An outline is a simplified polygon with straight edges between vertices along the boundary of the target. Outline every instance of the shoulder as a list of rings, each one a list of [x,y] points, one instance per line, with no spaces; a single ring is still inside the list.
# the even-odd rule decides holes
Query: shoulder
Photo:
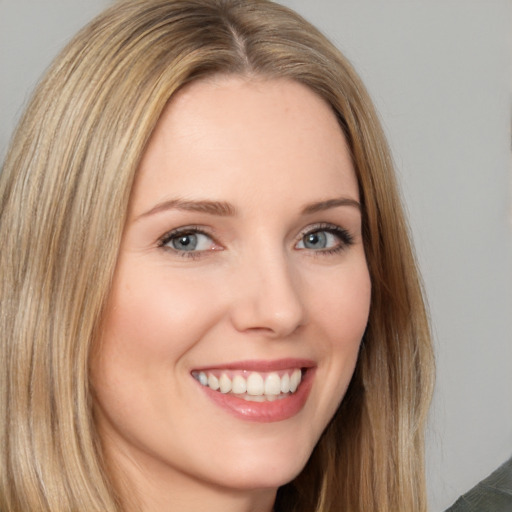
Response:
[[[511,458],[501,466],[488,477],[482,481],[461,497],[448,509],[444,512],[510,512],[512,509],[512,458]]]

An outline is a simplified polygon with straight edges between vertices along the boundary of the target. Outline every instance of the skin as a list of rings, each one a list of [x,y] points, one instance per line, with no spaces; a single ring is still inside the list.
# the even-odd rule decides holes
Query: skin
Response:
[[[162,115],[143,158],[132,193],[128,219],[99,344],[91,365],[91,378],[95,394],[95,416],[105,452],[125,495],[136,496],[143,511],[271,511],[277,488],[292,479],[302,470],[321,434],[340,403],[352,375],[368,317],[371,287],[361,236],[361,219],[357,181],[342,131],[328,105],[305,86],[291,81],[222,76],[191,84],[176,94]],[[311,391],[303,408],[291,418],[275,422],[259,422],[242,420],[214,403],[191,374],[194,369],[208,366],[221,368],[232,361],[273,360],[292,357],[313,360],[315,367]],[[178,251],[165,235],[183,226],[202,229],[197,252]],[[305,247],[305,233],[322,231],[318,223],[334,225],[349,233],[351,243],[336,234],[327,234],[326,247]],[[189,211],[169,202],[176,200],[229,202],[229,212]],[[303,212],[306,205],[341,198],[353,203],[324,205],[319,211]]]

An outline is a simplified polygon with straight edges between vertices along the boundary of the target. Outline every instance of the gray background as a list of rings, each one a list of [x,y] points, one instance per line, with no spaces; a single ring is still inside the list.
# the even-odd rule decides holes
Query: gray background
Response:
[[[438,379],[429,427],[427,451],[429,492],[432,512],[442,510],[512,454],[512,233],[510,133],[512,4],[510,0],[317,0],[289,0],[282,2],[296,9],[327,33],[354,63],[374,98],[390,140],[403,189],[430,305],[437,353]],[[0,0],[0,156],[4,155],[10,133],[33,86],[53,56],[80,26],[108,4],[110,0]]]

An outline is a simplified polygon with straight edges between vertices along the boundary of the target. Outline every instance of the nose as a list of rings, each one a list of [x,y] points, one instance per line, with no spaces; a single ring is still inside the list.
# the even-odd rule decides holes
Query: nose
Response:
[[[300,290],[300,276],[296,273],[284,254],[266,254],[254,258],[239,267],[238,271],[233,275],[236,291],[231,307],[231,319],[234,326],[239,332],[254,332],[273,338],[284,338],[293,333],[306,322],[306,310]]]

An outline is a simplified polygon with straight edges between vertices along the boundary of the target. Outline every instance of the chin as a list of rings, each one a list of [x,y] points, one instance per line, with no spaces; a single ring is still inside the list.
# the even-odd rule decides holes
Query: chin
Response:
[[[223,478],[224,482],[229,484],[232,488],[236,488],[240,490],[276,489],[292,481],[302,471],[309,459],[312,449],[301,449],[296,447],[289,451],[281,450],[277,448],[269,452],[259,450],[254,453],[246,451],[244,455],[237,457],[237,463],[233,464],[228,472],[227,478]]]

